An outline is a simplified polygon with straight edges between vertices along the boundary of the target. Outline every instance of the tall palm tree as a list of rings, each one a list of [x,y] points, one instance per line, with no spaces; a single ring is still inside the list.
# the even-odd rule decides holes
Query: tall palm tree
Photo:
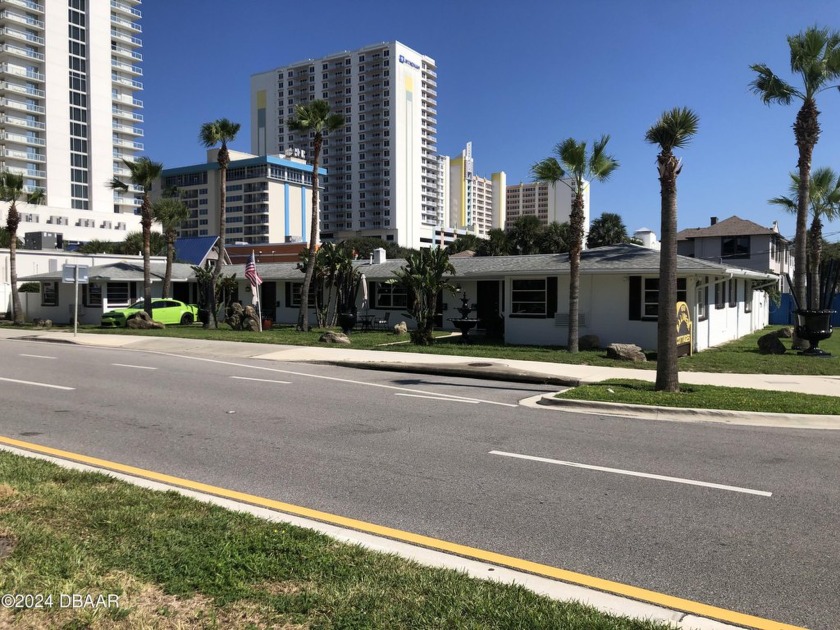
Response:
[[[676,319],[677,285],[677,190],[676,181],[682,167],[681,160],[673,154],[673,149],[685,147],[698,130],[699,117],[689,108],[675,108],[663,113],[656,123],[647,130],[645,140],[660,147],[657,162],[661,192],[661,241],[657,328],[657,370],[655,390],[660,391],[679,392],[679,379],[677,366]]]
[[[510,250],[513,254],[528,255],[540,253],[540,239],[544,230],[541,220],[535,215],[530,215],[526,214],[516,219],[508,232],[507,237]]]
[[[308,331],[309,327],[308,316],[308,306],[309,291],[312,281],[316,259],[315,254],[320,236],[319,187],[319,176],[318,171],[324,135],[339,129],[344,125],[344,116],[331,112],[329,104],[323,100],[313,100],[306,104],[299,104],[295,106],[295,115],[286,122],[291,131],[313,133],[312,185],[312,203],[310,237],[308,247],[309,251],[302,290],[300,308],[298,320],[298,329],[302,331]]]
[[[17,248],[17,232],[20,221],[20,215],[17,209],[17,202],[21,200],[28,204],[35,205],[42,203],[44,199],[44,189],[35,189],[26,193],[24,189],[24,179],[22,175],[5,171],[0,174],[0,200],[9,204],[6,219],[6,229],[9,240],[9,258],[10,280],[12,295],[12,316],[15,324],[23,324],[24,316],[17,284],[16,256]]]
[[[510,249],[507,232],[500,228],[494,228],[488,231],[486,240],[479,244],[477,255],[482,256],[502,256],[509,255]]]
[[[117,190],[128,191],[130,184],[142,188],[143,194],[141,208],[141,224],[143,239],[142,247],[144,280],[144,309],[152,319],[152,306],[150,260],[150,251],[151,229],[153,218],[152,205],[150,194],[155,181],[159,178],[163,169],[163,164],[144,156],[134,161],[123,159],[123,163],[131,172],[127,182],[115,177],[108,184],[110,188]]]
[[[568,351],[572,353],[578,353],[580,270],[580,263],[585,228],[584,195],[590,181],[606,181],[619,165],[617,160],[605,152],[610,135],[603,135],[599,140],[593,143],[592,152],[587,158],[587,142],[577,142],[571,137],[555,145],[554,155],[534,164],[531,169],[535,180],[549,183],[554,187],[560,182],[569,187],[572,194],[572,204],[569,223],[570,227],[569,259],[570,265]]]
[[[840,178],[830,167],[822,167],[814,170],[809,183],[809,211],[811,215],[811,226],[808,232],[807,262],[809,278],[808,285],[812,288],[811,295],[813,299],[820,285],[819,269],[822,256],[822,239],[823,218],[830,221],[840,217]],[[782,196],[770,199],[768,203],[780,206],[793,214],[798,212],[798,199],[800,179],[796,173],[790,173],[791,182],[790,189],[790,197]]]
[[[820,134],[819,113],[816,103],[816,94],[838,86],[827,84],[840,78],[840,32],[814,26],[787,38],[790,51],[791,71],[802,78],[802,89],[797,88],[783,80],[764,64],[757,64],[750,66],[757,76],[750,84],[752,91],[760,97],[765,104],[776,103],[788,105],[795,99],[803,101],[793,126],[798,154],[799,187],[798,192],[794,248],[795,280],[795,290],[799,304],[805,307],[807,274],[806,234],[809,203],[809,186],[813,151]],[[815,298],[818,291],[811,291]]]
[[[153,204],[153,219],[161,224],[166,244],[166,267],[162,291],[163,297],[171,297],[171,287],[172,267],[175,256],[175,243],[179,226],[189,218],[190,210],[181,198],[174,196],[168,196],[160,199]]]
[[[627,243],[629,240],[626,227],[620,215],[615,213],[605,212],[592,221],[587,238],[587,247],[592,248],[623,243]]]
[[[227,144],[233,141],[240,128],[240,124],[233,122],[226,118],[222,118],[202,124],[199,135],[199,142],[206,148],[211,148],[219,144],[221,145],[217,155],[220,172],[219,187],[219,222],[218,233],[219,239],[218,256],[213,271],[213,288],[218,280],[225,259],[226,235],[226,190],[227,170],[230,160]],[[210,303],[210,317],[206,320],[204,328],[217,327],[215,290]]]

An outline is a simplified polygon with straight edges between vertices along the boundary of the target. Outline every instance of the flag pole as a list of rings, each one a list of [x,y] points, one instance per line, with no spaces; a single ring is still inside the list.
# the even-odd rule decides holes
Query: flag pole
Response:
[[[263,328],[261,306],[261,284],[257,284],[255,288],[257,292],[258,297],[257,308],[258,321],[259,327],[259,332],[263,332]]]

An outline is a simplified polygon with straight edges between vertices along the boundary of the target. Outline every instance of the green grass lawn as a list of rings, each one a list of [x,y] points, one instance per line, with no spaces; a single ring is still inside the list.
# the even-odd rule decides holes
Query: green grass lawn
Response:
[[[648,353],[649,362],[639,364],[608,359],[604,350],[586,351],[571,355],[563,347],[544,346],[513,346],[476,336],[473,344],[463,345],[458,337],[446,337],[447,333],[439,332],[440,337],[433,346],[425,347],[412,345],[405,336],[399,337],[389,332],[374,331],[370,332],[355,332],[350,335],[353,348],[379,350],[387,352],[413,352],[487,358],[513,359],[654,370],[656,366],[654,353]],[[733,342],[679,360],[680,371],[815,375],[840,375],[840,334],[821,342],[820,347],[832,353],[833,357],[824,359],[802,356],[790,350],[790,339],[781,339],[788,350],[784,355],[763,355],[758,353],[757,338],[782,326],[773,326]],[[217,330],[205,330],[199,325],[187,326],[174,326],[161,330],[137,331],[122,329],[104,329],[92,326],[83,326],[81,331],[105,334],[125,334],[191,338],[293,345],[317,345],[323,330],[313,330],[306,333],[299,332],[290,326],[276,326],[260,333],[234,331],[223,325]]]
[[[555,395],[559,399],[597,401],[631,404],[703,409],[714,409],[771,413],[791,413],[840,415],[840,397],[808,395],[792,395],[788,392],[702,385],[681,384],[679,393],[660,392],[654,391],[654,384],[644,381],[625,379],[612,379],[595,384],[582,386]]]
[[[474,579],[453,570],[427,568],[405,560],[336,541],[311,530],[266,521],[193,500],[176,493],[145,490],[101,474],[73,472],[53,464],[0,452],[0,587],[3,593],[52,595],[54,606],[36,610],[0,608],[0,627],[32,628],[226,628],[349,629],[454,628],[477,629],[508,628],[559,628],[587,630],[667,630],[667,625],[609,616],[579,604],[553,601],[520,587]],[[62,593],[118,596],[118,606],[76,609],[57,606]]]

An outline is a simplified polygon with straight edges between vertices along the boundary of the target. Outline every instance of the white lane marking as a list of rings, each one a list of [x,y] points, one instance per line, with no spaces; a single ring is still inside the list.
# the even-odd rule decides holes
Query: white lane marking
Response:
[[[448,402],[457,402],[473,404],[478,404],[482,401],[477,400],[467,399],[460,399],[444,398],[440,396],[434,395],[406,394],[408,393],[396,393],[395,396],[412,397],[418,398],[440,400]]]
[[[263,382],[282,384],[291,384],[291,382],[289,381],[275,380],[254,378],[238,376],[231,376],[230,378],[234,379],[243,380]]]
[[[424,395],[432,394],[427,391],[388,385],[335,377],[305,373],[261,366],[257,366],[201,357],[182,355],[166,352],[141,350],[140,352],[146,352],[184,359],[193,360],[246,368],[312,378],[353,384],[416,393]],[[480,403],[517,408],[520,405],[479,399],[472,399]],[[458,400],[468,400],[463,397],[443,393],[433,394],[442,398]]]
[[[3,381],[21,384],[43,387],[56,389],[68,391],[75,390],[75,388],[71,387],[48,384],[7,378],[0,377],[0,381]]]
[[[598,466],[584,464],[526,455],[499,451],[489,451],[490,454],[573,467],[625,475],[659,480],[718,489],[736,492],[751,494],[767,497],[771,497],[773,493],[763,491],[733,486],[653,474]]]
[[[158,370],[154,367],[135,365],[112,363],[112,366],[138,369],[153,370]]]
[[[22,353],[18,356],[31,358],[50,359],[56,359],[56,357],[50,356],[39,355],[29,354],[24,354]]]

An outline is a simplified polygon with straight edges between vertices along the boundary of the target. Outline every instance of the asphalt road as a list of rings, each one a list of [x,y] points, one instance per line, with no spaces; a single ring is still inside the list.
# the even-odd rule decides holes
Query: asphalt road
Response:
[[[840,517],[840,432],[664,422],[602,417],[520,406],[518,401],[549,389],[538,386],[244,359],[184,357],[12,340],[0,341],[0,434],[460,543],[788,623],[829,630],[840,625],[840,546],[836,534]]]

